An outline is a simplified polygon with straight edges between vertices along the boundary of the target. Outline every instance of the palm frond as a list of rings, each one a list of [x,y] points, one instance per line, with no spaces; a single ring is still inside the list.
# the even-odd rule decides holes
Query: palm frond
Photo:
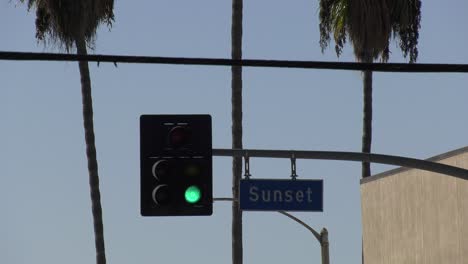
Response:
[[[320,0],[320,10],[319,14],[320,22],[319,26],[320,30],[320,45],[323,52],[328,46],[330,42],[332,33],[335,44],[335,51],[339,57],[348,37],[352,44],[355,56],[358,61],[371,61],[379,59],[384,62],[388,61],[390,52],[389,47],[390,40],[392,36],[399,42],[399,46],[406,58],[409,54],[409,62],[415,62],[417,58],[418,52],[417,48],[421,16],[420,12],[421,4],[421,0]]]
[[[330,36],[333,33],[335,44],[335,49],[337,56],[340,56],[342,50],[346,42],[347,34],[347,30],[348,0],[325,0],[320,2],[320,14],[319,12],[320,20],[320,45],[323,52],[328,46],[331,39]]]
[[[386,0],[390,3],[387,4],[392,4],[392,25],[391,23],[393,34],[395,39],[399,39],[399,46],[402,51],[405,58],[409,55],[409,60],[411,64],[417,60],[418,52],[417,46],[418,42],[420,25],[421,17],[421,0],[406,0],[408,1]]]
[[[28,0],[28,9],[36,8],[36,36],[38,40],[46,42],[48,39],[63,46],[68,50],[71,49],[76,40],[83,36],[89,46],[93,46],[98,25],[105,22],[110,28],[114,19],[113,8],[114,0]],[[23,2],[26,0],[20,0]]]
[[[380,0],[349,0],[350,4],[349,13],[349,35],[354,49],[354,53],[358,61],[366,61],[368,62],[376,59],[380,56],[387,46],[391,33],[390,20],[387,6]]]

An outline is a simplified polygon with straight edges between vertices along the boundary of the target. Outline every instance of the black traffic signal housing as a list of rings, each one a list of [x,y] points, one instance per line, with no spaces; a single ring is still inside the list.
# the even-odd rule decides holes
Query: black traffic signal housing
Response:
[[[211,215],[213,202],[212,191],[212,148],[211,115],[141,115],[140,120],[140,163],[141,174],[140,181],[141,216],[182,216]]]

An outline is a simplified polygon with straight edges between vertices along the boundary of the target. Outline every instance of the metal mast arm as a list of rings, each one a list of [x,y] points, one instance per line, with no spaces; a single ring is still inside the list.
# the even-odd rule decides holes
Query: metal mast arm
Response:
[[[213,149],[212,152],[213,156],[221,156],[244,157],[248,154],[249,157],[274,158],[286,158],[290,159],[293,155],[297,159],[315,159],[328,160],[363,161],[375,163],[379,163],[413,168],[444,174],[463,179],[468,180],[468,170],[461,168],[440,163],[417,159],[397,156],[378,154],[354,152],[330,151],[314,151],[292,150],[266,150],[244,149]]]

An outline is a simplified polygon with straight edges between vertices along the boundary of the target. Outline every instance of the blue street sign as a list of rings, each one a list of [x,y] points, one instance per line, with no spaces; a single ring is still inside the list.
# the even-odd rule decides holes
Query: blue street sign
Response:
[[[243,179],[240,183],[240,210],[247,210],[270,211],[314,211],[323,212],[323,180],[290,180],[268,179]]]

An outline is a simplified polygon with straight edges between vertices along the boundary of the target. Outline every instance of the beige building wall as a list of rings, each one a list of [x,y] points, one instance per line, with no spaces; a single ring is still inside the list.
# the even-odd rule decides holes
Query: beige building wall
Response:
[[[443,263],[458,264],[468,264],[468,180],[415,169],[398,169],[370,177],[361,181],[361,191],[364,259],[366,264],[439,264]],[[461,149],[435,157],[429,160],[468,169],[468,146]]]

